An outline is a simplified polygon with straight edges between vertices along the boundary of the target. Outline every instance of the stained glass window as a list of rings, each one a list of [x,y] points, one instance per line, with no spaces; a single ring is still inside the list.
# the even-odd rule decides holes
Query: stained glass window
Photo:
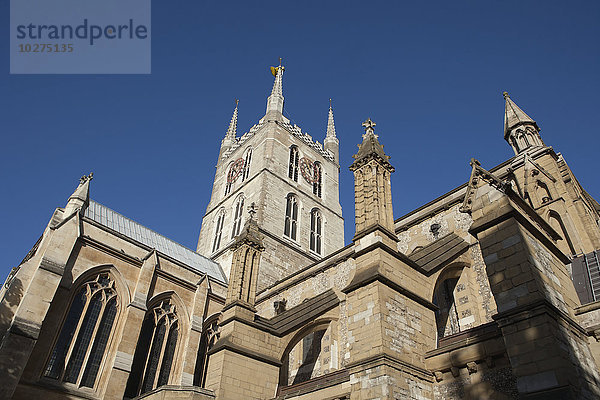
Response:
[[[94,387],[118,312],[118,299],[115,289],[115,284],[107,272],[98,275],[92,280],[85,282],[73,298],[68,312],[44,373],[46,377],[59,380],[80,386]]]
[[[152,390],[168,383],[173,363],[175,359],[178,335],[178,327],[177,316],[175,312],[175,306],[171,304],[169,300],[164,300],[148,312],[140,334],[125,395],[132,398]]]

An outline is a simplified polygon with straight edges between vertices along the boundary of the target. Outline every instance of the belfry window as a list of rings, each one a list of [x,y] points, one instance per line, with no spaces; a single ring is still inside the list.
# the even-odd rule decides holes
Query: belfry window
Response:
[[[228,170],[227,176],[226,177],[225,192],[224,194],[226,195],[230,193],[233,184],[233,180],[231,178],[233,169],[230,167]]]
[[[298,148],[295,146],[291,146],[290,149],[289,165],[288,176],[290,178],[297,182],[298,180],[298,173],[299,153]]]
[[[234,220],[232,229],[231,236],[232,239],[239,235],[241,229],[244,204],[244,197],[240,196],[237,201],[236,203],[234,216]]]
[[[311,218],[310,241],[310,250],[320,255],[322,247],[322,219],[320,211],[316,209],[311,211]]]
[[[318,195],[316,196],[321,197],[322,189],[322,167],[320,163],[315,161],[314,165],[313,178],[313,194]]]
[[[114,282],[107,273],[101,273],[78,289],[72,301],[59,336],[45,370],[44,375],[49,378],[55,379],[85,387],[94,388],[102,361],[105,354],[118,312],[118,299]]]
[[[287,196],[286,205],[286,210],[284,231],[284,235],[296,241],[297,227],[298,207],[297,198],[291,194]]]
[[[212,251],[213,252],[217,251],[219,249],[221,240],[223,225],[225,216],[225,212],[222,210],[219,214],[216,221],[214,237]]]
[[[160,386],[168,384],[169,379],[176,352],[179,329],[178,319],[175,307],[168,299],[161,302],[147,312],[141,330],[135,352],[131,373],[127,382],[126,395],[131,398],[140,395]]]
[[[244,158],[244,163],[242,173],[242,182],[246,180],[247,179],[249,175],[251,162],[252,158],[252,148],[248,148],[246,151]]]

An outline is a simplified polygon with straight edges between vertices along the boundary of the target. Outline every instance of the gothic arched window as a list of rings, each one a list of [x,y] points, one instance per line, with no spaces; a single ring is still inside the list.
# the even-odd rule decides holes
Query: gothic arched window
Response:
[[[228,171],[226,177],[225,192],[224,194],[226,195],[230,193],[232,188],[233,183],[232,174],[234,173],[233,164],[229,166],[227,170]]]
[[[524,143],[525,147],[527,147],[531,146],[531,145],[525,132],[521,130],[517,131],[519,132],[521,138]]]
[[[289,178],[290,178],[297,182],[298,180],[298,173],[299,153],[298,148],[295,146],[291,146],[290,148],[289,167],[288,174]]]
[[[285,218],[284,235],[296,241],[297,226],[298,210],[298,205],[297,200],[295,196],[289,193],[286,200],[286,211]]]
[[[459,318],[454,294],[459,278],[457,277],[452,277],[439,282],[434,294],[434,302],[439,308],[436,314],[436,324],[437,326],[438,338],[441,338],[460,332]]]
[[[279,380],[279,385],[281,389],[282,398],[293,392],[297,392],[298,388],[292,389],[289,386],[301,384],[310,380],[317,378],[335,371],[339,368],[336,343],[338,339],[337,334],[337,325],[333,322],[320,324],[302,332],[291,340],[285,351],[280,369]]]
[[[241,229],[243,212],[244,206],[244,197],[240,196],[237,201],[236,203],[234,217],[233,225],[232,229],[231,236],[232,239],[239,235]]]
[[[318,195],[316,196],[321,197],[322,189],[322,167],[320,163],[315,161],[314,165],[313,178],[313,194]]]
[[[518,142],[518,141],[515,136],[511,136],[510,140],[514,148],[517,153],[521,151],[521,148]]]
[[[217,251],[219,249],[221,240],[223,226],[225,215],[225,213],[222,209],[219,213],[216,221],[214,237],[212,251],[213,252]]]
[[[242,183],[246,179],[247,179],[249,175],[252,156],[252,148],[248,148],[245,153],[244,159],[244,163],[242,173]]]
[[[577,253],[572,242],[561,217],[556,211],[552,210],[549,214],[549,222],[552,228],[558,233],[562,234],[563,238],[566,242],[572,255],[578,254]]]
[[[208,352],[219,338],[219,332],[218,317],[211,321],[212,316],[206,322],[202,332],[195,366],[193,386],[205,387],[206,373],[208,365]]]
[[[100,273],[93,279],[86,282],[76,292],[45,370],[44,375],[49,378],[55,379],[85,387],[94,387],[117,315],[119,304],[114,282],[108,273]]]
[[[549,190],[548,186],[543,182],[538,180],[536,183],[536,189],[538,189],[538,196],[542,204],[544,204],[552,200],[552,197]]]
[[[136,348],[131,372],[126,387],[126,396],[132,398],[152,390],[160,386],[168,384],[171,371],[175,358],[179,329],[178,319],[175,306],[167,299],[157,304],[146,313]]]
[[[315,209],[311,211],[310,239],[310,250],[320,255],[321,255],[322,243],[322,219],[320,211]]]

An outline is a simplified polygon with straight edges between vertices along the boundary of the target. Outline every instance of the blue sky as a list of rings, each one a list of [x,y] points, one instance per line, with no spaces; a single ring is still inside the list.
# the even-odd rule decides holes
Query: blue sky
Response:
[[[187,0],[176,2],[154,1],[152,5],[152,75],[9,75],[9,36],[0,42],[0,127],[2,134],[0,177],[3,187],[0,203],[4,214],[0,258],[1,280],[22,259],[41,234],[56,206],[62,208],[83,174],[93,171],[92,198],[193,249],[209,197],[219,145],[231,116],[235,97],[240,99],[238,133],[245,132],[262,117],[273,80],[268,68],[282,56],[287,70],[284,78],[285,112],[316,139],[323,140],[329,100],[332,96],[340,145],[341,195],[347,243],[354,233],[352,176],[348,169],[362,134],[361,122],[369,116],[378,124],[376,130],[397,171],[392,178],[394,210],[396,218],[463,183],[470,176],[469,159],[476,156],[488,169],[514,154],[502,137],[503,109],[502,91],[507,90],[519,106],[539,123],[544,141],[562,153],[584,187],[598,200],[600,193],[597,166],[599,143],[597,121],[600,87],[600,2],[580,1],[332,2],[213,2]],[[9,1],[0,2],[0,22],[8,34]]]

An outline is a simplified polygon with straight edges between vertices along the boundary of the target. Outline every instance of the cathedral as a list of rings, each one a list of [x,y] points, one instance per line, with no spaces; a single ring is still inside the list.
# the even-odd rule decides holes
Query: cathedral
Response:
[[[92,174],[83,177],[63,207],[56,208],[38,241],[9,275],[0,292],[0,399],[317,399],[330,400],[353,399],[596,399],[600,397],[600,204],[585,191],[568,166],[564,156],[543,142],[538,124],[504,92],[504,138],[515,154],[499,165],[485,169],[475,158],[465,170],[465,183],[405,215],[394,218],[390,179],[395,170],[383,148],[386,136],[370,118],[363,123],[364,134],[355,155],[340,154],[332,105],[321,143],[284,116],[283,78],[285,67],[271,67],[275,80],[262,118],[242,135],[237,135],[237,104],[220,148],[210,201],[204,215],[196,251],[185,247],[93,200]],[[339,170],[348,166],[354,175],[355,232],[346,245],[339,195]]]

